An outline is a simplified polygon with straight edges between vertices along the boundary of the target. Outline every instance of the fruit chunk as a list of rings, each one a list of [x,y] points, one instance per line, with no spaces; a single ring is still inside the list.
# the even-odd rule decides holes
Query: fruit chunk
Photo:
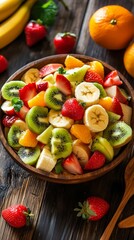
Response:
[[[88,127],[83,124],[76,124],[72,125],[72,126],[70,130],[71,134],[75,136],[76,138],[80,139],[83,143],[88,144],[91,142],[92,138],[91,132],[90,131]]]
[[[53,157],[50,150],[46,147],[44,147],[41,153],[37,162],[36,167],[38,169],[40,169],[47,172],[51,172],[55,166],[56,165],[56,161]]]
[[[35,83],[30,83],[28,84],[19,90],[19,96],[20,98],[28,108],[28,102],[27,104],[28,100],[29,100],[34,97],[37,93],[36,92],[36,87]]]
[[[14,124],[13,124],[9,130],[7,137],[8,143],[11,147],[16,148],[14,149],[21,147],[21,145],[19,143],[19,139],[22,133],[25,129],[22,127],[20,129],[20,126],[18,126]]]
[[[83,143],[78,139],[76,140],[74,140],[73,143],[73,150],[72,150],[74,154],[77,158],[81,166],[84,167],[86,163],[87,163],[90,156],[90,148],[88,147],[89,146]]]
[[[117,71],[115,70],[113,71],[112,71],[107,75],[106,76],[104,79],[104,87],[109,87],[115,85],[117,86],[122,84],[123,83],[120,79]]]
[[[98,151],[95,151],[89,159],[84,168],[86,170],[95,170],[101,168],[105,163],[106,158],[104,154]]]
[[[122,113],[123,111],[123,116],[122,120],[129,125],[131,124],[132,112],[132,107],[125,104],[121,103]]]
[[[94,71],[100,75],[103,80],[104,76],[104,67],[102,63],[98,61],[92,61],[87,63],[90,65],[90,69]]]
[[[53,73],[59,69],[57,68],[63,67],[63,65],[58,63],[50,63],[52,64],[48,64],[44,66],[40,69],[39,74],[40,78],[44,77],[52,73]]]
[[[121,105],[119,101],[116,97],[113,97],[112,102],[112,104],[110,110],[111,111],[121,116],[121,119],[123,117],[123,113]]]
[[[129,96],[125,96],[125,95],[121,89],[117,86],[113,86],[105,88],[106,91],[108,96],[112,97],[116,97],[121,103],[126,103],[127,101],[127,97]]]
[[[103,85],[103,80],[100,75],[96,72],[90,69],[88,69],[85,75],[84,80],[84,81],[89,82],[97,82],[102,85]]]
[[[96,82],[92,83],[100,90],[100,97],[98,98],[103,98],[107,96],[107,94],[105,90],[102,85]]]
[[[49,125],[41,134],[37,136],[37,140],[45,144],[48,144],[52,135],[53,126],[51,125]]]
[[[48,118],[50,123],[55,127],[60,127],[68,129],[71,127],[74,122],[74,120],[68,117],[64,117],[61,113],[61,111],[56,111],[52,109],[49,111]]]
[[[110,111],[107,111],[109,118],[109,123],[112,123],[117,121],[120,120],[121,116],[120,115]]]
[[[36,138],[38,136],[36,134],[32,132],[28,129],[26,130],[22,133],[22,134],[19,139],[19,144],[26,147],[36,147],[36,146],[38,142]]]
[[[35,164],[37,161],[40,155],[40,148],[38,147],[30,148],[32,147],[21,147],[18,152],[18,154],[21,159],[25,164],[34,165],[35,165]]]
[[[72,153],[69,157],[63,160],[62,164],[63,168],[67,170],[69,173],[76,174],[83,174],[83,171],[78,160],[76,156]]]
[[[38,93],[38,94],[28,101],[28,105],[31,109],[33,106],[40,106],[42,107],[46,106],[45,99],[45,91],[42,91]]]
[[[21,79],[27,84],[29,83],[33,83],[39,80],[39,70],[36,68],[30,68],[30,69],[26,71],[23,75]]]
[[[15,113],[14,106],[13,106],[11,101],[7,101],[7,100],[3,102],[1,106],[2,111],[8,115],[12,116],[16,114]]]
[[[67,69],[70,69],[78,67],[82,67],[84,65],[84,61],[83,63],[82,61],[78,59],[73,56],[69,55],[67,55],[66,59],[65,57],[65,62],[64,63]]]
[[[50,87],[46,90],[45,95],[45,99],[46,105],[50,108],[54,109],[55,110],[60,110],[65,100],[65,96],[57,87],[53,86],[51,87]]]
[[[103,98],[101,98],[99,99],[98,104],[100,105],[104,108],[106,109],[104,110],[110,111],[112,104],[112,98],[107,96]]]
[[[76,86],[77,85],[84,80],[84,77],[86,73],[89,68],[89,66],[87,65],[83,65],[82,67],[78,68],[74,68],[66,71],[65,77],[69,80],[72,86]]]
[[[17,116],[13,116],[5,115],[2,120],[2,124],[6,127],[9,127],[9,129],[12,125],[18,118]]]
[[[2,94],[2,97],[7,100],[12,100],[12,98],[17,97],[19,97],[19,89],[20,89],[25,86],[25,83],[23,81],[19,81],[15,80],[17,81],[11,81],[4,84],[1,90]]]
[[[61,92],[67,96],[71,94],[72,92],[71,84],[70,83],[66,77],[64,75],[60,74],[56,74],[56,80],[55,78],[56,84],[56,85]]]
[[[132,136],[132,131],[131,127],[124,122],[123,121],[119,121],[117,122],[116,122],[108,126],[106,130],[104,132],[104,136],[114,148],[118,148],[126,144],[131,140]]]

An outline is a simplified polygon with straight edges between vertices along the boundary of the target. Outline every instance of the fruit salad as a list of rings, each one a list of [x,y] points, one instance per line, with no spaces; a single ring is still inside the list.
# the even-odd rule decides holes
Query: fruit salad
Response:
[[[14,150],[25,164],[33,165],[36,168],[50,173],[52,171],[58,174],[65,172],[72,174],[83,174],[100,168],[112,161],[117,154],[119,154],[121,148],[131,140],[132,136],[131,120],[132,112],[131,106],[129,105],[130,97],[123,87],[123,83],[116,70],[114,70],[105,75],[104,67],[102,63],[98,61],[83,62],[79,59],[71,55],[67,55],[63,64],[59,63],[51,63],[44,66],[41,69],[33,68],[28,69],[19,80],[13,80],[4,84],[1,90],[3,101],[1,108],[4,113],[2,123],[5,129],[5,135],[8,143]]]

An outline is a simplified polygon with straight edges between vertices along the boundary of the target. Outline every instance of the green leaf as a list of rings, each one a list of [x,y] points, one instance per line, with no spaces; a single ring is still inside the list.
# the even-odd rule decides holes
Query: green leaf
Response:
[[[66,72],[66,71],[63,67],[59,67],[61,68],[58,68],[58,73],[61,74],[65,74]]]
[[[14,108],[16,112],[19,112],[21,108],[24,104],[23,105],[23,101],[16,97],[11,100],[13,101],[11,101]]]
[[[63,160],[59,160],[56,165],[55,168],[56,175],[57,174],[59,174],[63,172],[62,161]]]

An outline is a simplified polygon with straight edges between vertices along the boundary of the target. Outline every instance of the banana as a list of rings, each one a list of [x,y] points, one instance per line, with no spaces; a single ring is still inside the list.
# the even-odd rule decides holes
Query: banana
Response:
[[[4,21],[4,20],[10,16],[17,10],[24,0],[1,0],[0,3],[0,22]]]
[[[55,127],[59,127],[69,129],[72,125],[74,122],[73,120],[67,117],[62,116],[61,112],[60,111],[56,111],[52,109],[51,109],[48,115],[49,122]]]
[[[1,49],[9,44],[19,36],[22,32],[28,20],[29,20],[31,7],[32,7],[37,0],[27,0],[17,11],[1,24],[0,29],[0,49]]]
[[[85,125],[87,125],[92,132],[98,132],[102,131],[107,127],[109,120],[109,119],[108,115],[106,111],[101,105],[97,104],[94,105],[89,107],[85,110],[84,116],[84,120],[83,118]]]
[[[53,157],[49,149],[45,146],[42,151],[36,165],[37,170],[38,169],[40,169],[47,172],[51,172],[54,167],[55,167],[56,163],[56,161]]]
[[[90,150],[88,146],[80,141],[80,139],[79,141],[78,139],[74,141],[73,144],[73,152],[77,157],[79,161],[81,166],[84,167],[87,162],[88,162],[90,155]]]
[[[21,130],[26,131],[24,130],[28,129],[28,127],[26,123],[27,122],[25,122],[22,120],[19,119],[17,120],[13,123],[13,125],[18,126]]]
[[[29,70],[25,72],[26,73],[22,76],[21,80],[23,80],[26,84],[38,81],[39,79],[39,70],[36,68],[30,68]]]
[[[92,83],[87,82],[83,82],[81,83],[76,87],[75,92],[75,97],[76,97],[78,101],[83,102],[87,105],[85,106],[90,106],[94,104],[98,103],[100,95],[100,90]]]

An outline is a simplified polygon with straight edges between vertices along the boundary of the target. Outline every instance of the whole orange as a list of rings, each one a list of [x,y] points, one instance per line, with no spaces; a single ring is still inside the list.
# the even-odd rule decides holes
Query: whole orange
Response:
[[[133,77],[134,77],[134,42],[132,42],[127,48],[125,51],[124,56],[124,60],[123,58],[124,62],[124,65],[127,72]]]
[[[92,38],[95,42],[105,48],[113,50],[121,49],[125,47],[130,41],[134,36],[134,15],[124,7],[117,5],[109,5],[101,8],[96,11],[92,16],[89,21],[89,31]]]

